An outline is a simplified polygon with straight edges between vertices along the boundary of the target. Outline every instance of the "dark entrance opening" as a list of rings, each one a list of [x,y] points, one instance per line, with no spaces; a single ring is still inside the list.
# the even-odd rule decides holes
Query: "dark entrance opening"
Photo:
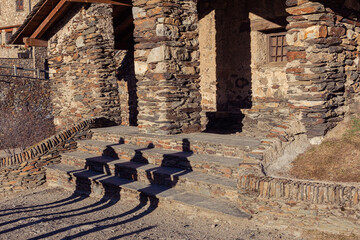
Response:
[[[137,108],[138,104],[137,91],[137,80],[135,76],[134,63],[134,45],[133,32],[134,28],[132,12],[132,7],[114,6],[113,13],[113,20],[115,43],[114,61],[116,66],[116,73],[120,102],[122,125],[133,126],[137,126],[137,120],[138,112]]]

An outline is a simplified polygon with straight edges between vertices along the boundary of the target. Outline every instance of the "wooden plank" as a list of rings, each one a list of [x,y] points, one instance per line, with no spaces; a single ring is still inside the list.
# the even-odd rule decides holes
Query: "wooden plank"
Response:
[[[22,39],[24,43],[26,48],[31,46],[38,47],[46,47],[48,46],[48,42],[43,40],[31,38],[26,37]]]
[[[46,31],[58,18],[62,14],[66,11],[66,5],[67,7],[70,3],[66,0],[61,0],[50,13],[42,22],[40,25],[33,33],[30,37],[31,38],[41,38]]]
[[[122,6],[127,6],[131,7],[132,5],[128,2],[130,1],[125,1],[121,0],[123,1],[106,0],[66,0],[69,2],[86,3],[103,3]]]
[[[22,25],[11,25],[13,26],[8,26],[0,27],[0,31],[6,29],[11,29],[20,27]]]
[[[272,29],[277,29],[286,27],[276,23],[269,20],[263,19],[259,20],[255,20],[251,21],[250,26],[251,24],[251,30],[254,31],[262,31]]]

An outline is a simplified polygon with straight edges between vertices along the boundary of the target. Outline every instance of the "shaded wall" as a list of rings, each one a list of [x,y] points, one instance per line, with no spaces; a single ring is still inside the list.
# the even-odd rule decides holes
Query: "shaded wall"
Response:
[[[204,117],[211,116],[205,112],[232,112],[232,117],[241,116],[240,113],[253,114],[253,118],[262,118],[265,114],[270,115],[281,105],[278,103],[285,101],[287,89],[285,70],[285,64],[276,65],[267,63],[267,34],[277,29],[285,28],[286,17],[285,2],[281,0],[268,2],[263,0],[247,1],[209,1],[203,0],[198,3],[199,18],[200,68],[203,116],[203,126],[207,121]],[[241,121],[235,124],[242,125]],[[222,121],[220,118],[214,121]]]
[[[134,50],[116,50],[114,59],[116,66],[116,72],[118,87],[120,103],[121,111],[121,124],[128,126],[137,126],[138,107],[137,86],[137,80],[135,76],[134,63]]]

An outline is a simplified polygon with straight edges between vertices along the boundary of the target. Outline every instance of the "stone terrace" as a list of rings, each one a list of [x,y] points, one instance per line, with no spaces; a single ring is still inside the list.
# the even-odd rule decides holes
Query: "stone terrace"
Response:
[[[179,204],[239,217],[249,217],[236,208],[238,197],[237,181],[239,174],[244,175],[258,170],[260,160],[252,157],[251,152],[257,149],[261,144],[261,139],[231,135],[219,135],[206,133],[194,134],[183,134],[172,136],[163,136],[141,133],[134,127],[117,126],[113,127],[93,129],[93,135],[91,139],[78,141],[78,147],[76,151],[62,154],[61,164],[47,167],[47,181],[50,186],[60,186],[70,190],[76,190],[82,192],[90,193],[94,196],[104,196],[113,197],[119,195],[123,195],[135,197],[144,196],[157,199],[161,202],[173,201]]]

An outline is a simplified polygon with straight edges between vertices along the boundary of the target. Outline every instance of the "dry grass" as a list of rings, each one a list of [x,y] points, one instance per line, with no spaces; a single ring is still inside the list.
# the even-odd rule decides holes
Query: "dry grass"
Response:
[[[346,126],[347,129],[344,134],[332,139],[325,140],[321,145],[312,147],[312,148],[303,154],[299,155],[297,159],[293,163],[292,169],[290,171],[290,175],[294,177],[304,179],[323,180],[345,182],[360,182],[360,119],[354,119]]]

